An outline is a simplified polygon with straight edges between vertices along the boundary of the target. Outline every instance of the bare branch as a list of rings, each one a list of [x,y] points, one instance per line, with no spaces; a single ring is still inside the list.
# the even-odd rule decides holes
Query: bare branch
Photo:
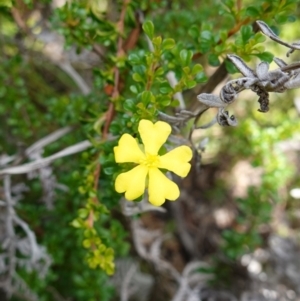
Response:
[[[90,87],[87,84],[81,76],[73,67],[70,63],[71,62],[64,61],[62,62],[56,62],[56,63],[66,74],[70,76],[73,81],[75,82],[82,93],[84,95],[88,95],[91,91]]]
[[[69,126],[69,127],[62,128],[44,137],[33,144],[25,150],[25,154],[28,155],[34,152],[42,149],[48,145],[56,141],[67,134],[71,132],[74,128]]]
[[[130,287],[130,283],[133,277],[137,270],[137,266],[136,265],[132,265],[126,274],[126,275],[122,284],[121,289],[120,296],[121,294],[121,301],[128,301],[133,292],[133,287]]]
[[[0,175],[9,174],[22,174],[30,172],[38,169],[48,165],[49,164],[53,161],[57,159],[77,153],[83,151],[88,148],[92,145],[88,140],[85,140],[74,145],[66,148],[48,157],[29,163],[18,166],[8,168],[1,170],[0,171]]]

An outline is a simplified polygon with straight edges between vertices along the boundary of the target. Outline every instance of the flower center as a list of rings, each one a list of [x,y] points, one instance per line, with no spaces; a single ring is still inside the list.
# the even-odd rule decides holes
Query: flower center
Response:
[[[157,167],[159,163],[159,156],[157,155],[152,155],[147,153],[145,159],[141,161],[141,165],[142,164],[148,167],[149,168],[153,167]]]

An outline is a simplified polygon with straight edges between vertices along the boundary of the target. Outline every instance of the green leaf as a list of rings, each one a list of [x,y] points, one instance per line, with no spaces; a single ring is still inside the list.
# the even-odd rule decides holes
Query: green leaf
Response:
[[[161,105],[165,107],[169,106],[171,103],[171,99],[166,98],[161,101],[160,102]]]
[[[143,103],[143,104],[147,105],[152,102],[152,104],[155,100],[155,98],[153,94],[151,93],[153,92],[148,91],[144,91],[141,95],[141,99]]]
[[[12,6],[12,0],[0,0],[0,7],[3,6],[11,8]]]
[[[134,65],[132,69],[134,73],[145,74],[146,70],[146,67],[143,65]]]
[[[115,271],[114,265],[106,265],[106,269],[105,270],[108,276],[109,275],[110,276],[114,274],[114,269]]]
[[[203,31],[207,31],[212,32],[214,27],[212,23],[210,22],[203,22],[201,25]]]
[[[139,82],[143,82],[143,79],[140,74],[136,73],[134,73],[132,77],[134,81]]]
[[[214,49],[215,53],[217,53],[221,54],[225,52],[226,52],[226,47],[227,47],[225,43],[222,43],[222,44],[215,46]]]
[[[227,40],[228,36],[228,32],[225,30],[221,30],[219,33],[221,41],[223,41],[223,42]]]
[[[113,167],[108,167],[104,168],[104,174],[108,175],[112,175],[115,171],[115,168]]]
[[[194,25],[193,25],[189,28],[188,33],[192,38],[196,40],[197,39],[199,38],[200,34],[200,32],[198,26]]]
[[[255,54],[255,56],[257,56],[260,60],[270,63],[272,62],[274,55],[272,53],[268,52],[263,52],[259,54]]]
[[[103,214],[108,215],[110,212],[105,205],[101,204],[99,210],[100,213]]]
[[[106,0],[95,0],[93,1],[89,1],[90,7],[91,10],[94,15],[99,19],[103,18],[104,13],[106,13],[108,6],[108,1]]]
[[[210,31],[204,30],[203,32],[202,30],[200,37],[201,37],[201,41],[205,40],[207,41],[211,41],[213,38],[212,32]]]
[[[78,216],[83,219],[84,219],[88,216],[89,212],[86,208],[82,208],[78,210]]]
[[[114,250],[111,248],[107,248],[105,251],[105,256],[110,256],[108,257],[113,256],[114,256]]]
[[[222,0],[223,4],[230,8],[234,7],[234,3],[235,5],[234,0],[223,0],[223,2]]]
[[[288,20],[286,21],[291,23],[296,21],[297,19],[298,18],[294,15],[290,15],[289,17],[288,15]]]
[[[186,82],[187,89],[188,88],[190,89],[196,86],[197,82],[194,80],[190,80]]]
[[[257,8],[253,6],[249,6],[246,10],[245,15],[251,17],[256,17],[260,15],[260,13],[257,9]]]
[[[81,228],[82,226],[82,221],[81,223],[79,219],[76,219],[72,221],[71,224],[73,227],[77,228]]]
[[[211,43],[205,42],[200,42],[199,49],[202,54],[204,54],[210,51],[211,49]]]
[[[252,27],[251,25],[244,25],[246,26],[242,26],[241,29],[241,30],[242,39],[244,43],[245,45],[247,41],[253,36],[253,32]]]
[[[199,48],[202,53],[205,53],[209,51],[212,46],[213,42],[214,42],[213,39],[212,32],[207,30],[205,30],[201,32],[200,37]]]
[[[89,247],[93,244],[92,243],[90,239],[85,239],[85,241],[84,239],[82,243],[84,248],[91,248]]]
[[[213,53],[208,56],[208,61],[211,66],[219,66],[220,64],[220,62],[218,56],[215,54]]]
[[[138,94],[138,89],[136,85],[131,85],[130,88],[129,88],[132,93],[137,94]]]
[[[147,20],[143,25],[143,27],[142,25],[144,31],[151,40],[153,39],[154,35],[154,25],[151,21]]]
[[[227,70],[229,74],[233,74],[239,72],[238,70],[232,62],[227,59],[225,60],[225,64],[226,70]]]
[[[141,63],[141,59],[140,58],[137,54],[133,53],[131,53],[128,57],[128,59],[129,63],[133,65],[137,65]]]
[[[175,46],[175,42],[174,39],[170,38],[166,38],[168,39],[164,39],[162,43],[162,47],[164,51],[165,50],[171,49]]]
[[[172,101],[170,105],[173,107],[177,107],[181,104],[180,103],[178,99],[176,99]]]
[[[145,105],[141,102],[140,102],[135,106],[140,109],[142,110],[140,111],[145,110]],[[132,121],[133,123],[137,121],[133,120],[135,118],[133,117]]]
[[[191,71],[190,67],[188,66],[186,66],[182,68],[183,72],[187,75],[189,75]]]
[[[259,32],[260,33],[256,33],[254,37],[254,38],[256,42],[257,43],[261,43],[266,41],[266,36]]]
[[[162,37],[160,36],[156,36],[158,37],[153,38],[152,43],[153,41],[153,45],[157,46],[157,47],[161,45],[162,41]]]
[[[183,66],[188,66],[191,62],[193,55],[193,51],[184,49],[180,51],[180,59]]]
[[[274,17],[277,23],[278,22],[279,24],[283,24],[288,22],[289,16],[277,14],[277,15],[274,16]]]
[[[133,101],[135,100],[130,99],[126,99],[124,103],[123,102],[123,106],[124,110],[129,111],[133,111],[135,109],[136,105],[137,104]]]
[[[203,71],[203,69],[202,65],[198,64],[197,64],[193,66],[191,74],[193,75],[197,75],[196,74]]]
[[[204,72],[202,72],[198,73],[195,77],[196,78],[194,78],[197,83],[203,83],[207,81],[207,77]]]
[[[164,74],[164,69],[161,67],[160,67],[156,69],[154,75],[155,73],[155,77],[158,77]]]
[[[169,83],[167,82],[163,83],[162,83],[159,88],[160,93],[165,94],[167,94],[173,91],[173,90]]]

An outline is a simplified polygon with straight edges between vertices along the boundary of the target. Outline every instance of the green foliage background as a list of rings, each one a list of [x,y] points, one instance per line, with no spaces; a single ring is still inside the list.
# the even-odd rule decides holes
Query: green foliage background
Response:
[[[173,96],[178,92],[183,92],[187,108],[197,109],[196,96],[202,87],[209,82],[211,72],[225,63],[225,72],[237,76],[235,67],[226,58],[227,54],[234,53],[240,56],[254,68],[259,60],[271,62],[275,53],[283,57],[286,49],[279,48],[261,34],[254,25],[255,20],[262,20],[284,38],[286,27],[297,36],[299,10],[297,0],[281,0],[237,1],[231,0],[189,1],[107,1],[103,0],[69,1],[61,8],[53,8],[50,1],[0,1],[0,152],[12,155],[52,132],[64,126],[73,126],[75,131],[45,148],[44,157],[70,145],[89,138],[93,146],[83,153],[55,161],[53,168],[58,181],[69,189],[56,194],[54,210],[48,210],[39,199],[43,191],[39,180],[29,180],[30,189],[17,206],[17,212],[37,234],[38,241],[47,248],[54,261],[46,278],[42,281],[33,273],[18,271],[30,288],[38,294],[41,301],[53,300],[50,287],[72,300],[112,300],[115,293],[108,281],[114,270],[114,258],[129,256],[133,252],[126,220],[120,216],[119,195],[114,190],[114,180],[124,167],[115,163],[112,150],[123,133],[136,134],[138,122],[142,119],[157,120],[160,113],[174,115],[180,103]],[[262,238],[257,230],[260,226],[271,222],[273,206],[280,202],[288,203],[287,210],[298,207],[284,191],[299,184],[297,171],[283,151],[278,150],[277,144],[298,134],[300,129],[299,117],[292,101],[298,90],[272,97],[271,111],[264,115],[258,112],[254,94],[240,95],[233,108],[240,124],[235,128],[219,128],[219,138],[215,136],[214,127],[201,135],[211,137],[205,153],[214,153],[213,162],[228,172],[238,160],[247,160],[254,166],[264,167],[260,186],[250,189],[246,199],[233,200],[239,212],[235,227],[227,228],[222,234],[223,240],[218,251],[232,261],[263,244]],[[76,49],[77,54],[87,50],[98,54],[98,62],[85,68],[74,66],[92,89],[85,96],[70,76],[45,54],[43,42],[36,32],[46,29],[64,36],[65,49]],[[168,71],[174,71],[178,82],[173,88],[166,78]],[[224,182],[207,193],[225,192],[229,189]],[[43,12],[39,21],[31,13],[35,10]],[[188,124],[181,132],[184,137],[192,124]],[[20,16],[25,25],[19,22],[16,16]],[[19,176],[18,181],[25,181],[25,177]],[[39,28],[40,20],[47,22]],[[291,57],[296,61],[298,53]],[[218,259],[214,264],[218,268]],[[152,43],[153,51],[148,46]]]

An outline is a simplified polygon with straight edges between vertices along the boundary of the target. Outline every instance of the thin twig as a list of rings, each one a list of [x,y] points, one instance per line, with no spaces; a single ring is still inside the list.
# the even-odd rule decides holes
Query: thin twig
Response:
[[[106,140],[108,136],[109,132],[109,128],[114,117],[115,113],[115,106],[113,100],[118,98],[120,94],[120,72],[119,68],[115,65],[114,72],[114,84],[112,94],[112,99],[109,104],[109,107],[105,115],[105,121],[102,133],[103,139]],[[124,27],[126,12],[128,6],[131,0],[124,0],[119,20],[117,24],[118,30],[119,35],[117,43],[117,58],[123,56],[124,52],[123,45],[123,41]],[[100,163],[98,159],[100,155],[99,151],[96,156],[96,165],[94,173],[94,188],[96,192],[98,189],[101,167]],[[91,228],[93,227],[94,219],[94,213],[92,208],[89,213],[88,219],[88,223]],[[99,203],[99,200],[96,195],[93,199],[94,203]]]
[[[132,289],[130,289],[130,283],[133,277],[137,270],[137,266],[133,264],[126,274],[122,283],[120,295],[121,297],[121,301],[128,301],[130,297]]]
[[[209,79],[207,83],[203,86],[201,88],[199,92],[199,94],[204,93],[212,93],[218,84],[225,80],[228,75],[227,69],[226,68],[225,61],[224,61]],[[192,103],[190,108],[189,110],[193,112],[198,111],[205,110],[205,108],[208,108],[195,99]]]
[[[14,240],[15,234],[15,230],[13,226],[13,217],[14,213],[13,200],[11,196],[11,178],[8,174],[4,178],[4,193],[5,197],[7,214],[6,215],[6,230],[8,242],[8,270],[7,277],[6,281],[8,282],[7,286],[6,286],[8,290],[8,294],[12,294],[12,283],[11,283],[16,267],[16,260],[15,256],[16,250],[16,246],[13,240]]]
[[[24,174],[38,169],[48,165],[49,164],[53,161],[60,158],[81,152],[88,148],[92,146],[91,142],[87,140],[85,140],[74,145],[66,148],[52,155],[36,161],[18,166],[11,167],[0,170],[0,175],[11,174]]]
[[[25,153],[27,156],[32,153],[38,151],[42,149],[48,145],[56,141],[65,135],[71,132],[74,128],[69,126],[57,130],[54,132],[44,137],[33,144],[25,150]]]
[[[74,68],[71,64],[71,63],[67,61],[62,61],[64,62],[59,61],[55,62],[54,60],[54,63],[64,71],[76,84],[83,95],[87,95],[90,94],[91,90],[91,89],[82,77]]]
[[[13,216],[13,221],[23,229],[27,236],[29,240],[31,249],[31,261],[34,262],[35,262],[41,258],[39,258],[40,250],[40,249],[37,243],[35,234],[29,227],[27,223],[26,223],[15,214]]]

